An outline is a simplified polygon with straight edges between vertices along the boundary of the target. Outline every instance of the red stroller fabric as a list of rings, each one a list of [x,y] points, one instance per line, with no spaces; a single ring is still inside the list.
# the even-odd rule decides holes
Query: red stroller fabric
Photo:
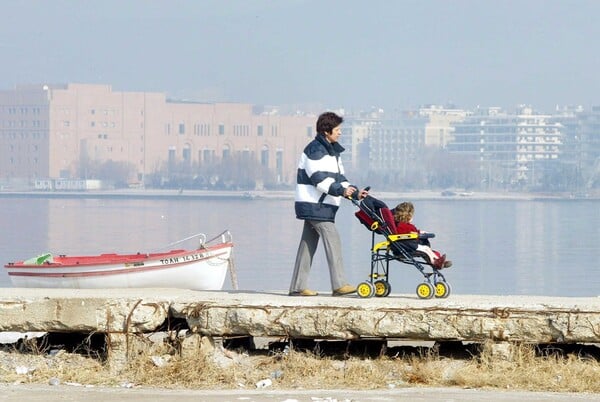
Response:
[[[379,224],[374,231],[379,234],[388,235],[396,233],[395,221],[392,213],[384,202],[374,198],[372,196],[368,196],[363,199],[355,215],[369,230],[373,231],[373,223],[377,221]]]

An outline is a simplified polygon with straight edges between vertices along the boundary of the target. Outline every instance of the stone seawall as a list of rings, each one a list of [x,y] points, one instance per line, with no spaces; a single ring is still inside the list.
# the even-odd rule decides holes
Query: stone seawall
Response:
[[[506,342],[549,343],[600,343],[600,298],[569,298],[526,296],[453,295],[447,299],[421,300],[412,295],[393,294],[385,298],[361,299],[357,297],[292,297],[276,292],[204,292],[170,289],[120,289],[86,290],[4,288],[0,290],[0,331],[24,332],[35,331],[58,333],[105,333],[111,360],[122,362],[126,360],[131,335],[163,331],[171,322],[186,323],[189,333],[212,338],[245,336],[256,337],[278,337],[292,339],[339,339],[343,340],[384,339],[425,341]]]

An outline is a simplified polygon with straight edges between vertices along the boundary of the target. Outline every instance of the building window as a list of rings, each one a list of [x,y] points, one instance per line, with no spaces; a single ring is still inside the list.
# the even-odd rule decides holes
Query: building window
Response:
[[[257,125],[257,136],[263,136],[263,125],[259,125],[258,127]]]
[[[185,134],[185,125],[184,123],[180,123],[179,126],[179,134]]]
[[[182,151],[182,156],[184,161],[187,165],[191,164],[191,147],[187,143]]]
[[[224,135],[225,133],[225,126],[223,124],[219,124],[219,135]]]
[[[311,126],[307,126],[307,132],[306,130],[307,136],[308,137],[312,137],[312,128]]]
[[[212,159],[213,151],[208,149],[204,149],[206,150],[203,150],[202,161],[207,164],[208,164],[212,163]]]
[[[276,155],[276,164],[275,168],[277,176],[278,182],[282,182],[283,168],[283,151],[281,150],[277,150]]]
[[[175,167],[176,163],[176,148],[172,146],[168,148],[168,167],[171,172]]]
[[[242,161],[247,162],[250,160],[250,153],[249,149],[245,149],[242,151],[241,158],[242,156]]]
[[[266,167],[268,167],[269,159],[269,152],[267,147],[265,146],[264,145],[261,151],[261,158],[260,163],[261,161],[261,166]]]

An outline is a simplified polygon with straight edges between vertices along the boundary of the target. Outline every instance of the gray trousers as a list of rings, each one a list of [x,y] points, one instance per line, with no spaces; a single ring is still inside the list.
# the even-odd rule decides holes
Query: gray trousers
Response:
[[[309,275],[314,255],[317,249],[319,239],[322,238],[330,274],[331,286],[333,290],[337,289],[346,284],[343,265],[343,261],[340,236],[334,223],[328,222],[309,220],[305,220],[302,235],[297,253],[294,270],[290,287],[290,292],[299,291],[307,289]]]

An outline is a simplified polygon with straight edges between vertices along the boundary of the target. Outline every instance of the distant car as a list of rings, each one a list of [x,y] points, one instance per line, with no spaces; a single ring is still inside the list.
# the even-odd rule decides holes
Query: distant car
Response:
[[[441,195],[444,196],[453,196],[457,195],[457,193],[453,191],[449,190],[445,190],[441,192]]]

